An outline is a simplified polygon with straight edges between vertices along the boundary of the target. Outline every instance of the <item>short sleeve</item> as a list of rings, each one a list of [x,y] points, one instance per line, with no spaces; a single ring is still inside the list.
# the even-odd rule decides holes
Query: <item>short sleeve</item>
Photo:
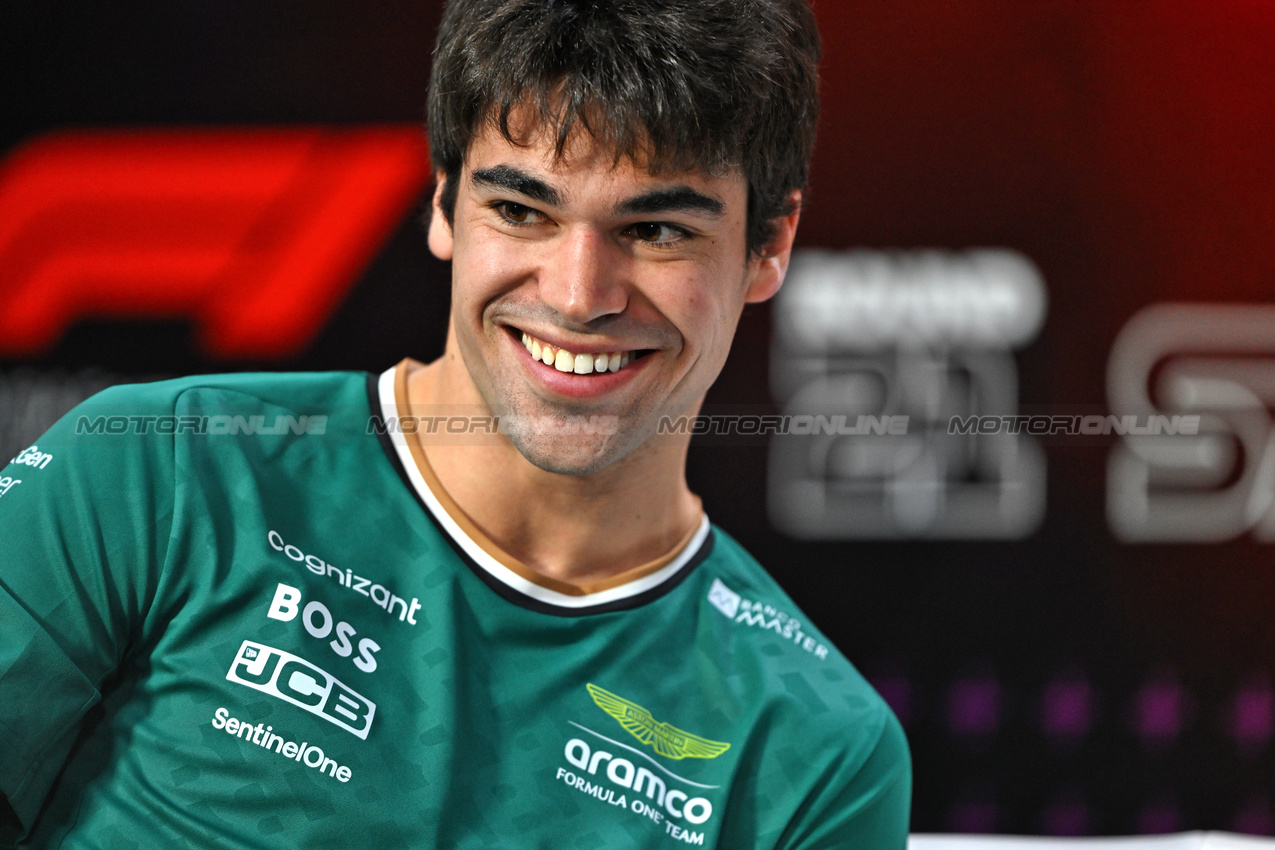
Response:
[[[173,435],[159,432],[156,426],[173,419],[171,402],[155,391],[139,387],[117,387],[98,395],[74,410],[0,470],[0,789],[25,830],[30,828],[75,739],[81,719],[100,698],[101,683],[121,664],[138,635],[155,593],[173,518]]]
[[[865,760],[845,760],[812,792],[785,831],[776,850],[832,850],[836,848],[871,848],[875,850],[905,850],[909,829],[911,798],[911,762],[906,738],[894,715],[886,709],[881,734]]]

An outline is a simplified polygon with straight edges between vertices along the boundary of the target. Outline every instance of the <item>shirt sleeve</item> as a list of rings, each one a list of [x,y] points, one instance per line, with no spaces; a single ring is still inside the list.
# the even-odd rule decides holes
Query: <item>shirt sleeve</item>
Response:
[[[153,389],[118,386],[83,403],[0,470],[0,789],[25,833],[31,827],[74,742],[83,716],[99,701],[101,684],[121,663],[137,640],[155,595],[166,552],[173,511],[173,436],[158,433],[155,426],[172,419],[172,405]]]
[[[836,848],[871,848],[875,850],[906,850],[909,827],[912,781],[910,756],[906,738],[894,715],[886,709],[882,731],[866,760],[845,760],[830,772],[825,782],[811,792],[776,845],[776,850],[832,850]]]

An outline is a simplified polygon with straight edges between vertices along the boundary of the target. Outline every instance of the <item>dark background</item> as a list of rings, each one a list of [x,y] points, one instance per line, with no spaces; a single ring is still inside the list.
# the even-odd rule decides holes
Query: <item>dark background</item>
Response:
[[[1014,248],[1040,267],[1050,298],[1043,332],[1016,357],[1022,407],[1103,409],[1107,358],[1117,331],[1139,308],[1158,302],[1270,302],[1275,265],[1275,5],[1241,0],[1083,2],[822,0],[816,6],[825,43],[823,120],[799,245],[832,248]],[[766,517],[766,447],[706,444],[693,450],[689,474],[710,515],[768,566],[807,614],[894,703],[912,742],[915,765],[914,830],[1038,833],[1126,833],[1206,828],[1272,834],[1271,674],[1275,671],[1275,589],[1270,548],[1247,537],[1221,544],[1121,544],[1109,532],[1102,502],[1110,438],[1047,444],[1047,511],[1042,526],[1027,538],[1008,542],[800,542],[772,530]],[[0,10],[0,153],[51,129],[374,124],[422,121],[437,2],[191,2],[74,3],[22,1]],[[50,353],[0,361],[2,450],[19,450],[76,398],[109,381],[245,368],[382,370],[406,355],[427,361],[441,350],[447,306],[447,268],[430,257],[415,215],[407,215],[309,349],[291,358],[257,363],[212,360],[182,321],[91,320],[76,325]],[[751,308],[709,405],[769,405],[770,307]],[[1062,693],[1082,696],[1080,718],[1064,735],[1041,719]],[[1234,733],[1240,704],[1247,706],[1246,735]]]

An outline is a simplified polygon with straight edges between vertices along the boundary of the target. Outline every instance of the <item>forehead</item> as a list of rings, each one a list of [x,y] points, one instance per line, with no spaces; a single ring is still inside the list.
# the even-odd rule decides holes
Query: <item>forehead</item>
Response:
[[[510,141],[494,126],[486,125],[474,137],[465,156],[461,183],[472,184],[474,173],[504,166],[535,177],[553,187],[564,203],[582,200],[594,194],[621,195],[658,188],[686,186],[720,201],[727,209],[743,205],[747,197],[746,181],[738,167],[717,175],[698,168],[677,170],[669,169],[652,170],[647,159],[617,154],[615,148],[597,140],[585,130],[574,128],[560,153],[551,130],[543,127],[515,136],[516,142]]]

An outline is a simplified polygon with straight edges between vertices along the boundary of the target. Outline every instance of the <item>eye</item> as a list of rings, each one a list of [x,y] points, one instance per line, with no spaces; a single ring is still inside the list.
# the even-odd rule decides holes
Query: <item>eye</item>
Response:
[[[668,245],[685,240],[689,235],[687,231],[679,227],[664,222],[643,222],[632,226],[630,229],[634,236],[641,242],[652,245]]]
[[[539,214],[534,209],[517,203],[502,201],[493,206],[503,219],[512,224],[521,225],[535,223]]]

